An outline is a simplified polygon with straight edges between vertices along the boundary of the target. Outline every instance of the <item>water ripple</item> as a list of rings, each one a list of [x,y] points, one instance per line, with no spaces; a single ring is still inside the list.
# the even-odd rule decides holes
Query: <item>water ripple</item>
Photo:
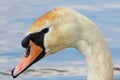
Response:
[[[74,68],[70,67],[67,67],[62,69],[58,68],[37,68],[29,69],[24,72],[23,72],[21,76],[24,76],[22,77],[27,76],[31,76],[36,77],[34,76],[44,77],[48,77],[63,76],[82,76],[80,77],[88,75],[87,74],[87,70],[83,68],[77,68],[79,67]],[[11,70],[8,70],[4,71],[0,71],[0,75],[9,76],[11,76]],[[114,71],[118,71],[120,74],[120,68],[116,68],[118,67],[114,68]]]

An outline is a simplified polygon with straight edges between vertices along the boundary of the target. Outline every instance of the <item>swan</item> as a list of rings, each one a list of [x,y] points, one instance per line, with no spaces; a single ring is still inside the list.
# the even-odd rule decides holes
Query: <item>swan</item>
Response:
[[[93,22],[89,19],[83,15],[72,9],[67,7],[58,7],[56,8],[55,8],[46,13],[35,21],[29,29],[26,36],[24,38],[21,43],[21,44],[26,50],[20,61],[18,62],[17,66],[13,69],[11,75],[12,73],[13,78],[15,78],[32,65],[41,59],[47,56],[55,53],[65,48],[72,47],[78,50],[84,57],[87,63],[88,69],[88,75],[87,80],[113,80],[113,66],[109,49],[107,44],[103,36],[99,30]]]

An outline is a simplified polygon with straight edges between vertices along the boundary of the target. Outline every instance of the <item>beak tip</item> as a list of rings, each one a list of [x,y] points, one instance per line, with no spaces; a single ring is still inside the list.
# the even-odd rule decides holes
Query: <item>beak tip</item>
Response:
[[[14,72],[15,68],[13,69],[12,70],[11,74],[14,79],[15,77],[16,79],[17,75],[14,75]]]

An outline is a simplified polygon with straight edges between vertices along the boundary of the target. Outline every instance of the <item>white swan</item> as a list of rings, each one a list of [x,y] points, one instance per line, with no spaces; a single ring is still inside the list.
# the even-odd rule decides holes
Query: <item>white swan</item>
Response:
[[[109,49],[101,33],[96,26],[92,21],[81,14],[77,12],[72,9],[64,7],[59,7],[50,11],[42,16],[36,21],[34,23],[30,28],[28,32],[26,37],[24,38],[22,42],[22,46],[27,49],[26,50],[25,53],[20,61],[12,72],[12,76],[15,78],[16,77],[34,63],[38,61],[40,59],[57,52],[65,48],[69,47],[73,47],[77,49],[77,50],[81,52],[87,62],[88,68],[88,80],[113,80],[113,67],[110,54]]]

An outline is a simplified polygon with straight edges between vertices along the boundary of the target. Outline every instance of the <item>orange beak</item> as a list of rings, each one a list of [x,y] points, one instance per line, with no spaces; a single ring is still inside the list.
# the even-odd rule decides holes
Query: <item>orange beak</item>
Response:
[[[39,46],[35,44],[35,43],[30,40],[29,47],[30,45],[29,54],[26,58],[26,53],[28,52],[25,52],[23,56],[15,68],[12,72],[12,76],[15,78],[16,77],[30,66],[31,66],[36,58],[42,53],[43,49]]]

